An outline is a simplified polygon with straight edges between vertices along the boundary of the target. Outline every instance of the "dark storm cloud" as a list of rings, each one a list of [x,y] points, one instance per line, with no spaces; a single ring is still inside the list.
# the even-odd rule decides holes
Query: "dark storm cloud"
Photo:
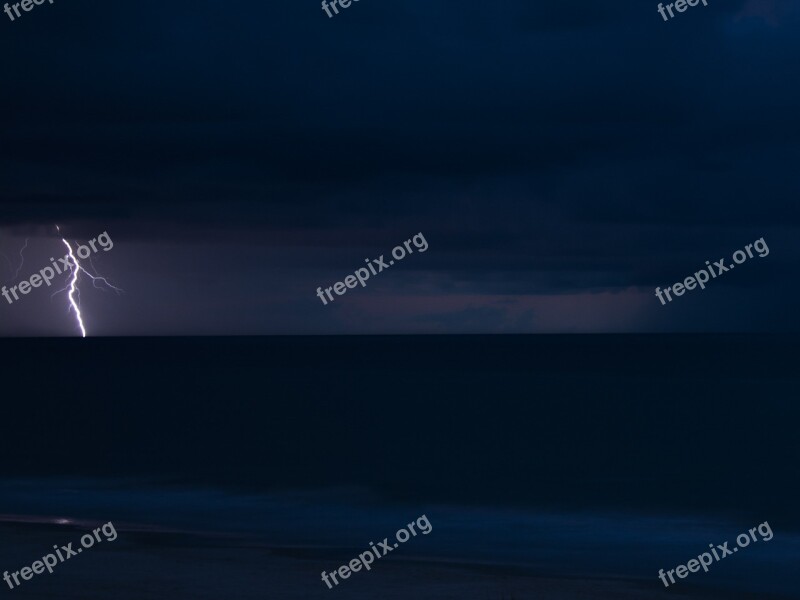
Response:
[[[279,3],[183,1],[160,3],[147,0],[136,4],[58,3],[2,25],[4,95],[0,100],[4,124],[0,132],[0,221],[22,228],[65,222],[75,237],[90,237],[111,224],[124,240],[247,243],[282,251],[270,264],[286,278],[287,298],[321,268],[342,269],[423,229],[438,246],[421,261],[404,266],[407,273],[439,275],[428,283],[427,293],[549,294],[612,291],[667,284],[763,235],[780,250],[725,286],[768,286],[797,265],[796,228],[800,223],[797,162],[800,146],[798,9],[787,1],[711,1],[664,24],[653,2],[505,2],[499,5],[457,1],[389,3],[365,0],[329,20],[316,0]],[[503,321],[501,307],[480,305],[453,308],[453,318],[435,317],[443,324]]]
[[[168,185],[172,202],[194,202],[196,189],[171,186],[190,180],[222,186],[242,182],[233,194],[257,196],[280,182],[293,184],[300,199],[308,195],[307,182],[344,185],[367,181],[386,186],[392,177],[527,174],[645,158],[662,160],[685,153],[689,134],[693,153],[705,156],[737,145],[791,143],[797,140],[798,124],[791,112],[798,99],[797,88],[785,84],[797,71],[792,61],[776,62],[774,57],[798,48],[787,30],[769,31],[759,53],[738,53],[723,23],[743,2],[711,7],[671,29],[637,2],[616,2],[597,9],[597,3],[507,3],[501,9],[459,2],[361,6],[336,21],[320,20],[313,2],[271,8],[245,2],[160,4],[146,2],[132,9],[90,3],[20,26],[4,44],[10,52],[27,37],[54,35],[55,54],[41,47],[14,63],[20,77],[6,101],[15,117],[1,150],[8,161],[67,167],[139,182],[146,190],[125,190],[136,203],[148,203],[147,191]],[[774,109],[740,119],[754,93]],[[556,38],[526,32],[526,21],[567,32]],[[737,106],[720,102],[730,92],[746,93]]]

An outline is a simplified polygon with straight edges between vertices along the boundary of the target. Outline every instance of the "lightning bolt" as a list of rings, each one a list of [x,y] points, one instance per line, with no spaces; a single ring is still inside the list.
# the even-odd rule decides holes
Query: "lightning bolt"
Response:
[[[69,267],[71,272],[72,278],[68,286],[53,293],[51,298],[57,294],[68,290],[68,295],[70,307],[69,310],[74,311],[78,325],[84,339],[87,335],[80,307],[80,290],[78,286],[79,277],[81,273],[86,274],[93,282],[95,288],[103,290],[104,288],[98,286],[98,282],[113,290],[118,294],[122,293],[125,291],[108,282],[106,278],[98,275],[94,275],[85,269],[78,260],[69,242],[65,238],[61,238],[68,251],[68,254],[71,260]],[[89,258],[90,262],[95,273],[98,272]],[[56,225],[57,232],[61,233],[60,227]]]
[[[105,292],[105,288],[97,285],[98,281],[107,287],[115,291],[119,295],[125,291],[113,285],[104,277],[98,275],[94,275],[81,266],[80,268],[82,272],[86,274],[93,281],[93,285],[95,288]],[[89,262],[91,266],[95,273],[97,273],[97,269],[94,265],[90,255]]]
[[[68,249],[70,258],[71,258],[75,267],[72,269],[72,280],[70,283],[68,296],[72,308],[75,312],[78,324],[82,333],[82,337],[86,338],[86,332],[79,306],[75,301],[74,297],[77,290],[77,284],[81,268],[80,264],[77,260],[69,243],[62,237],[62,241]],[[60,234],[60,229],[56,226],[59,232]]]
[[[24,265],[24,251],[28,246],[29,242],[29,238],[26,238],[23,247],[19,250],[20,261],[20,265],[16,270],[14,274],[10,279],[6,280],[6,283],[11,281],[15,281],[17,278]],[[11,260],[4,253],[0,253],[0,256],[2,256],[8,264],[10,270],[15,270]]]
[[[23,252],[27,247],[29,242],[29,238],[26,238],[25,241],[24,246],[20,249],[19,253],[20,259],[20,264],[15,273],[13,280],[16,280],[18,276],[24,265],[24,257]]]

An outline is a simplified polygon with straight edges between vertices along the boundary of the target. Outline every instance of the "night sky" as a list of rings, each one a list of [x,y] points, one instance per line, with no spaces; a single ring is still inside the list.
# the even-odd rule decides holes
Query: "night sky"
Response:
[[[709,0],[664,23],[654,3],[640,0],[549,2],[514,0],[499,2],[361,0],[329,19],[317,0],[121,2],[59,0],[36,7],[13,22],[0,12],[0,280],[11,287],[65,253],[54,224],[71,240],[85,242],[107,231],[115,247],[92,258],[97,269],[126,294],[95,290],[83,279],[82,307],[89,335],[121,335],[797,331],[800,132],[800,6],[790,0]],[[11,306],[0,298],[0,335],[71,336],[78,334],[63,293],[41,287]],[[653,289],[670,285],[763,237],[771,251],[662,307]],[[420,232],[429,245],[325,306],[315,291],[332,285]],[[26,237],[30,239],[20,277],[13,278]]]

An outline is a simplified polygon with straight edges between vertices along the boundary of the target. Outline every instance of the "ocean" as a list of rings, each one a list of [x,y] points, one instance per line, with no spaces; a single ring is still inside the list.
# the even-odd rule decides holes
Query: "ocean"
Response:
[[[554,335],[550,336],[434,336],[69,339],[0,341],[5,374],[0,493],[0,570],[16,571],[105,522],[114,522],[119,536],[12,590],[30,598],[328,597],[335,594],[348,598],[668,598],[798,598],[800,588],[793,570],[800,556],[797,424],[797,337],[772,335]],[[677,566],[767,521],[775,534],[665,588],[657,573]],[[425,514],[433,526],[330,590],[320,578]]]

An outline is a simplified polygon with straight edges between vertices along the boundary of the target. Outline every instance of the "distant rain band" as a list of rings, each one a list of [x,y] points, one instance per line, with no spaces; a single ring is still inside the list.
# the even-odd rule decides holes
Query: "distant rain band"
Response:
[[[662,305],[666,304],[662,294],[666,294],[668,301],[672,301],[670,290],[676,297],[682,295],[687,290],[693,290],[698,284],[701,289],[705,289],[705,283],[723,273],[736,267],[734,264],[725,267],[725,258],[711,264],[710,261],[705,261],[708,268],[694,273],[694,276],[690,276],[685,279],[683,283],[676,283],[668,287],[662,291],[660,287],[656,288],[655,293],[656,297],[660,300]],[[736,265],[744,263],[748,258],[753,258],[752,247],[756,250],[761,258],[766,257],[769,253],[769,249],[763,237],[753,243],[745,246],[746,254],[744,250],[737,250],[733,255],[733,260]]]
[[[370,269],[363,267],[356,270],[354,275],[350,275],[345,278],[343,282],[337,282],[332,286],[325,289],[317,287],[317,295],[325,306],[329,303],[325,298],[326,293],[329,300],[333,302],[334,298],[331,294],[331,289],[340,296],[346,293],[347,289],[355,288],[359,282],[363,288],[366,286],[366,281],[370,278],[370,274],[376,275],[394,264],[395,260],[389,260],[388,265],[384,260],[384,254],[377,259],[364,259]],[[428,244],[423,234],[420,232],[411,239],[405,241],[403,245],[396,246],[392,251],[392,256],[398,260],[402,260],[406,255],[406,249],[410,255],[414,251],[411,247],[411,242],[423,254],[428,248]]]

